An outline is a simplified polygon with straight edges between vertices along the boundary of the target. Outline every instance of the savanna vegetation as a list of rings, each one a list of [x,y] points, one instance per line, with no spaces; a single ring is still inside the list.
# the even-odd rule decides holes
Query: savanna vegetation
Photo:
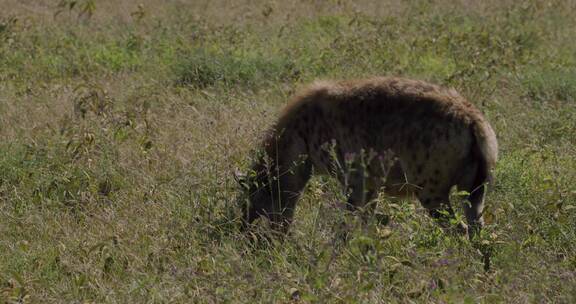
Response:
[[[283,1],[268,0],[160,1],[64,0],[42,1],[0,0],[0,303],[94,302],[263,303],[317,302],[336,303],[527,303],[572,303],[576,301],[576,1],[531,1],[365,0],[305,0]],[[381,196],[378,211],[389,216],[389,223],[362,224],[334,206],[345,199],[337,184],[329,178],[313,178],[297,208],[296,220],[285,242],[269,246],[255,246],[238,233],[238,188],[232,176],[236,167],[245,170],[262,135],[294,92],[315,79],[347,79],[374,75],[392,75],[421,79],[456,88],[484,112],[499,136],[500,158],[495,174],[496,182],[489,190],[482,241],[492,248],[492,269],[485,273],[479,251],[465,238],[443,233],[420,206],[411,202],[393,203]],[[339,222],[347,222],[349,241],[342,242]]]

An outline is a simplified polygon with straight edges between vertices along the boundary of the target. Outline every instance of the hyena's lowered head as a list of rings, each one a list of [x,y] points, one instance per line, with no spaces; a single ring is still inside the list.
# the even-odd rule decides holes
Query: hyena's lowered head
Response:
[[[250,174],[242,181],[247,197],[244,209],[244,228],[262,215],[269,219],[274,229],[285,233],[292,219],[296,203],[311,174],[330,174],[340,181],[349,195],[348,204],[352,208],[363,207],[372,200],[380,189],[392,196],[412,195],[443,225],[454,215],[448,198],[452,186],[469,193],[463,207],[469,227],[461,226],[463,230],[467,229],[471,237],[483,226],[482,214],[485,191],[497,159],[497,140],[493,130],[480,111],[453,90],[420,81],[397,78],[374,78],[363,80],[336,82],[317,82],[301,93],[287,106],[274,126],[268,131],[262,144],[261,154],[254,163]]]

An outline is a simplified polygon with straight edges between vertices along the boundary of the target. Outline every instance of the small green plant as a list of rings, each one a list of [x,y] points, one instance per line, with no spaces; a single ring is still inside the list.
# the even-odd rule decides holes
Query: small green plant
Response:
[[[1,18],[0,21],[0,38],[2,38],[6,39],[10,37],[14,30],[14,29],[18,22],[18,18],[14,16],[10,16],[12,17],[5,18]]]
[[[76,96],[74,100],[74,111],[80,118],[85,118],[87,114],[93,114],[99,116],[104,116],[108,115],[113,104],[113,101],[108,94],[106,90],[96,84],[81,84],[74,89]]]
[[[205,88],[219,84],[230,87],[237,85],[251,87],[256,87],[271,81],[282,81],[297,77],[297,73],[294,69],[294,66],[286,59],[277,57],[267,58],[261,55],[252,54],[248,53],[244,54],[237,54],[233,52],[221,52],[211,51],[201,48],[184,53],[181,58],[174,67],[176,78],[176,84],[180,86],[188,85],[199,88]]]
[[[78,18],[80,19],[84,18],[89,19],[92,17],[96,10],[96,0],[60,0],[56,7],[56,11],[53,17],[56,17],[67,10],[69,13],[76,12]]]
[[[525,91],[525,97],[531,100],[536,101],[541,103],[546,102],[574,102],[576,99],[576,69],[572,68],[556,67],[549,67],[532,70],[518,75]]]

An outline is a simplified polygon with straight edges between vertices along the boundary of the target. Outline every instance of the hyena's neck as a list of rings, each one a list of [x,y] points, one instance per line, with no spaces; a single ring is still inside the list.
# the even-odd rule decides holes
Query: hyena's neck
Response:
[[[257,180],[264,185],[269,185],[273,184],[275,189],[281,192],[280,196],[288,195],[285,192],[293,193],[300,192],[310,177],[311,167],[311,163],[307,154],[307,148],[302,139],[292,130],[284,129],[279,132],[270,132],[264,141],[262,154],[253,165],[253,169],[256,173]]]
[[[293,163],[306,154],[306,147],[303,143],[303,139],[299,135],[293,127],[285,126],[280,129],[276,128],[268,132],[263,143],[263,149],[261,157],[259,159],[258,166],[268,168],[272,174],[283,174],[283,171],[290,170],[295,164]]]

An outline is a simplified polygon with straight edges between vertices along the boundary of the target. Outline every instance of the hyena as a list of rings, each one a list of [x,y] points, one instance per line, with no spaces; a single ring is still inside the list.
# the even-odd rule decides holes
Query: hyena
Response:
[[[409,195],[418,199],[434,218],[445,226],[454,215],[448,199],[452,186],[469,193],[463,207],[468,226],[462,223],[460,228],[472,237],[483,225],[482,211],[486,187],[497,159],[497,140],[493,130],[480,111],[454,90],[444,88],[422,81],[397,78],[380,78],[335,82],[324,81],[315,83],[301,93],[286,107],[274,126],[268,131],[262,144],[262,152],[252,166],[251,175],[241,182],[248,196],[244,209],[244,228],[261,216],[268,217],[274,230],[285,233],[290,225],[299,196],[312,174],[328,174],[334,176],[346,187],[349,194],[348,203],[352,208],[365,207],[376,195],[379,189],[394,197]]]

